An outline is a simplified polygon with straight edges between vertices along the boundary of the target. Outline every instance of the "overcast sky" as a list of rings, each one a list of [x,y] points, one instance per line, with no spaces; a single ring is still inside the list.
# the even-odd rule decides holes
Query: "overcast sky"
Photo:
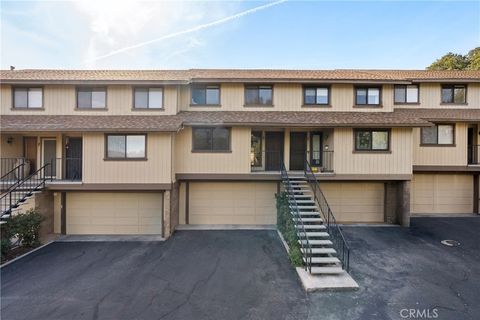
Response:
[[[370,1],[250,1],[242,2],[204,1],[176,2],[107,0],[67,1],[1,1],[1,45],[0,56],[2,70],[14,64],[17,68],[130,69],[245,68],[274,68],[305,69],[364,68],[423,69],[434,60],[449,51],[464,53],[480,44],[480,1]]]

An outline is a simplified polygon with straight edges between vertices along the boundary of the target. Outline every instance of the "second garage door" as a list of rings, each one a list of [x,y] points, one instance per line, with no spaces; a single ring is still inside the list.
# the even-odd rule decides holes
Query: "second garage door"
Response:
[[[322,183],[321,187],[334,214],[338,222],[349,223],[357,222],[364,223],[379,223],[384,222],[384,183],[341,183],[333,182],[331,183]]]
[[[67,234],[161,234],[162,230],[162,207],[163,197],[162,193],[100,192],[69,192],[66,197],[66,230]]]
[[[275,194],[277,190],[276,183],[266,182],[254,182],[250,183],[238,182],[224,183],[226,182],[207,182],[203,183],[198,182],[189,184],[189,224],[242,224],[255,225],[276,224]]]

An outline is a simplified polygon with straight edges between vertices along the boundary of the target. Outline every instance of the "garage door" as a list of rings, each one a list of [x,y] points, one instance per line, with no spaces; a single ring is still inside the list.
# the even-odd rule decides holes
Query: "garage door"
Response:
[[[375,223],[384,222],[384,183],[322,183],[321,187],[334,214],[338,222],[349,223],[357,222],[364,223]]]
[[[277,190],[276,183],[259,182],[257,183],[215,183],[209,182],[207,183],[190,183],[189,188],[189,224],[276,224],[275,194]]]
[[[66,195],[66,230],[67,234],[161,234],[162,226],[162,201],[163,197],[162,193],[133,193],[117,192],[113,193],[95,192],[73,192]]]
[[[466,175],[438,174],[414,174],[411,186],[411,212],[418,214],[433,214],[466,214],[473,212],[473,183],[472,176]]]

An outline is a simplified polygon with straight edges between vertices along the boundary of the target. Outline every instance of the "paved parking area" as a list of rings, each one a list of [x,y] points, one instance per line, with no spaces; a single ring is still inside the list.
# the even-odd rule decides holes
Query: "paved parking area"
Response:
[[[480,217],[467,218],[414,218],[411,228],[391,227],[344,227],[345,233],[352,247],[351,273],[361,287],[357,292],[321,292],[305,294],[294,270],[291,266],[275,231],[181,231],[166,242],[56,242],[1,270],[1,319],[8,319],[414,319],[402,310],[414,309],[439,319],[476,319],[480,311],[478,300],[480,293]],[[446,247],[440,244],[441,239],[454,239],[461,242],[460,247]]]

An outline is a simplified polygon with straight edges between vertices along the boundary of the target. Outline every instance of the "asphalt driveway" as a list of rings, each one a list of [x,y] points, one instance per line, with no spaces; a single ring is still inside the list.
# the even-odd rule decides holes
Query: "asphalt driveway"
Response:
[[[305,294],[277,236],[275,231],[181,231],[166,242],[84,242],[54,243],[1,270],[1,319],[383,319],[412,319],[404,310],[419,310],[417,315],[438,316],[434,319],[476,319],[480,311],[478,300],[480,293],[480,217],[466,218],[414,218],[411,228],[391,227],[343,227],[352,249],[351,273],[361,287],[356,292],[322,292]],[[460,247],[445,247],[439,243],[444,239],[453,239],[461,242]]]

